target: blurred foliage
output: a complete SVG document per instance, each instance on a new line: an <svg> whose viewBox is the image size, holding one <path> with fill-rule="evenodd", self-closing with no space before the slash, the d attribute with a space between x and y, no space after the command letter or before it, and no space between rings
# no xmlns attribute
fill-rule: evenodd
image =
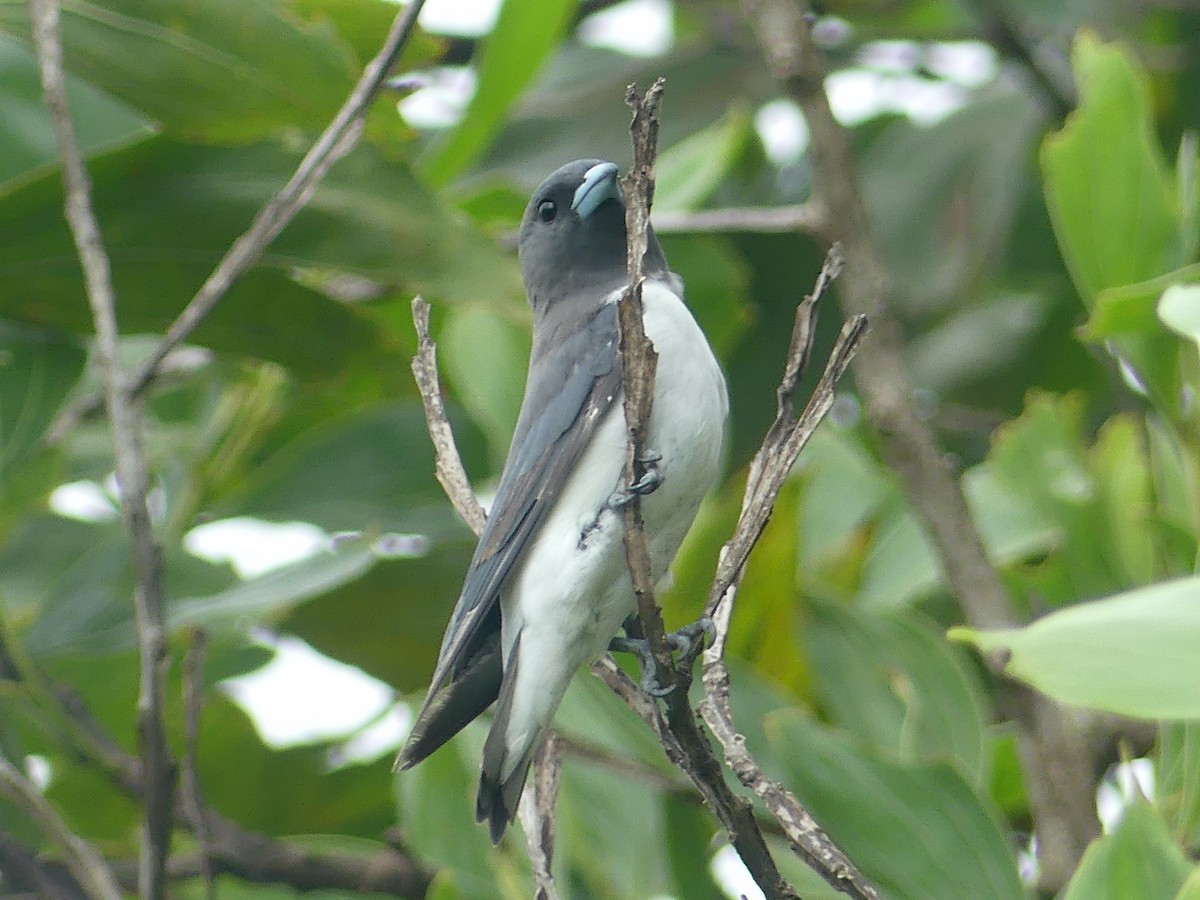
<svg viewBox="0 0 1200 900"><path fill-rule="evenodd" d="M831 67L873 91L880 109L853 126L872 223L895 282L919 404L957 460L979 529L1027 624L999 634L966 629L926 534L862 421L852 384L803 457L747 570L729 642L737 723L769 775L791 788L890 898L1024 898L1016 859L1029 848L1030 810L1010 731L997 723L993 684L966 645L1008 655L1010 674L1065 702L1162 722L1154 751L1155 784L1084 857L1065 898L1200 897L1200 669L1200 399L1200 13L1187 4L835 0L822 6ZM268 660L254 629L292 635L414 697L422 688L473 545L432 479L432 454L409 373L411 294L431 299L451 413L470 473L485 492L501 467L519 402L530 336L514 256L504 248L530 188L558 164L581 156L628 160L624 85L666 75L658 208L674 211L802 202L812 190L808 157L772 156L754 124L761 108L782 98L730 4L676 4L670 49L640 58L582 42L572 0L505 1L493 32L477 41L417 34L400 70L433 71L445 54L471 61L478 85L459 126L425 132L407 125L387 92L373 104L361 146L333 169L305 209L203 325L147 399L147 428L176 659L195 624L212 632L198 763L208 801L240 825L317 849L370 855L396 824L417 859L437 873L431 897L528 897L530 876L518 828L495 850L472 820L481 725L413 771L391 776L387 757L343 760L330 743L269 747L220 683ZM384 0L110 0L63 4L70 97L118 290L126 360L142 358L260 205L282 185L379 43L395 8ZM81 275L60 211L62 192L23 2L0 0L0 622L21 663L76 691L120 745L133 749L136 684L128 546L113 505L108 427L84 403L97 389ZM566 744L555 865L564 898L722 897L709 863L721 840L714 822L641 722L591 678L577 678L557 718ZM795 303L809 287L823 251L807 236L671 233L663 244L728 374L733 408L727 481L701 512L662 603L672 625L694 617L739 504L746 464L769 421ZM74 753L47 695L0 665L0 753L49 763L47 795L71 825L114 859L136 856L136 807ZM331 535L328 550L250 580L189 553L183 539L197 523L237 516L312 523ZM1040 37L1038 60L1074 78L1079 107L1060 122L1023 63L982 45L1004 22ZM76 480L94 482L107 512L80 522L50 508L52 491ZM22 811L0 801L0 830L41 849L44 839ZM294 892L221 876L220 897L281 898ZM830 896L780 844L773 844L804 896ZM945 60L964 47L984 63L982 77L956 75ZM171 672L170 734L183 747L177 667ZM840 325L831 307L819 323L818 358ZM177 896L204 896L199 881L182 882Z"/></svg>

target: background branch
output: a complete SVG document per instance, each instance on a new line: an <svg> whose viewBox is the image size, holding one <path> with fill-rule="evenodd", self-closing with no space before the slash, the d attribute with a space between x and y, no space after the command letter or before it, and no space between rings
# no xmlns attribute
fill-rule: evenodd
<svg viewBox="0 0 1200 900"><path fill-rule="evenodd" d="M820 233L825 226L823 209L815 202L794 205L711 209L686 212L660 212L653 215L653 224L657 233L733 233L738 232L761 233Z"/></svg>
<svg viewBox="0 0 1200 900"><path fill-rule="evenodd" d="M5 757L0 757L0 792L29 814L62 854L66 867L85 894L93 900L120 900L121 894L113 875L98 852L89 844L74 834L53 808L31 783ZM15 856L15 847L8 848ZM31 873L36 879L38 873Z"/></svg>
<svg viewBox="0 0 1200 900"><path fill-rule="evenodd" d="M139 886L142 897L156 900L163 895L164 862L169 851L175 766L167 742L163 720L165 670L169 664L163 620L164 587L161 549L154 534L147 503L149 475L143 441L141 412L136 401L128 398L118 357L119 336L109 262L91 204L91 186L71 120L65 86L57 0L31 0L31 19L45 101L52 117L62 165L66 217L79 257L96 331L95 351L103 379L124 523L131 542L135 579L134 602L140 670L137 716L143 788L143 808Z"/></svg>
<svg viewBox="0 0 1200 900"><path fill-rule="evenodd" d="M838 297L847 315L869 314L873 335L855 365L855 375L887 464L896 474L908 500L925 525L940 560L947 582L972 627L995 628L1018 624L1008 593L989 557L968 508L958 479L928 424L918 416L913 403L913 385L903 358L903 336L890 308L893 284L872 237L849 133L834 119L824 87L826 70L800 6L787 0L743 0L743 11L762 48L769 67L802 110L809 128L817 199L827 211L825 240L843 245L847 268ZM1099 833L1085 748L1072 719L1048 699L1014 687L1019 693L1017 722L1021 731L1020 748L1036 819L1043 873L1050 887L1063 885L1089 841Z"/></svg>
<svg viewBox="0 0 1200 900"><path fill-rule="evenodd" d="M345 102L302 160L290 180L260 211L246 232L236 240L193 298L172 324L163 338L133 376L129 389L134 396L142 393L155 377L170 351L189 336L225 295L236 280L255 264L264 250L306 204L332 165L351 151L359 138L368 106L383 86L413 31L425 0L411 0L396 13L383 47L366 67Z"/></svg>

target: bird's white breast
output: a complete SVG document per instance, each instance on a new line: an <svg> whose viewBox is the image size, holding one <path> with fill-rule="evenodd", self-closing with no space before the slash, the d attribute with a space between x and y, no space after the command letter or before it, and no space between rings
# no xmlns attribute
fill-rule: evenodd
<svg viewBox="0 0 1200 900"><path fill-rule="evenodd" d="M636 606L624 555L622 516L607 505L611 495L621 487L627 439L622 399L619 393L578 461L502 599L504 656L507 661L518 631L521 635L521 664L511 727L515 732L547 725L573 672L583 663L598 657ZM681 298L665 283L648 280L643 289L644 327L659 356L647 448L663 455L658 467L664 481L641 502L656 581L662 581L706 493L715 485L721 465L728 404L724 377L705 337ZM509 736L519 744L520 732Z"/></svg>

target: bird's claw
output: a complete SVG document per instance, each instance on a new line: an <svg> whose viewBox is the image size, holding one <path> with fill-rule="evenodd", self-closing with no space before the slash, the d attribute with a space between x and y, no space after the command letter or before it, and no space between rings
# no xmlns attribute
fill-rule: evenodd
<svg viewBox="0 0 1200 900"><path fill-rule="evenodd" d="M630 503L635 496L646 496L654 492L663 483L664 478L657 465L662 459L662 454L653 450L647 450L638 459L644 468L643 476L637 481L626 488L618 490L611 495L607 502L608 507L614 510L621 509Z"/></svg>
<svg viewBox="0 0 1200 900"><path fill-rule="evenodd" d="M696 621L684 626L677 630L668 634L667 639L681 656L689 656L692 651L695 639L702 634L708 636L710 642L716 642L716 630L714 622L710 617L704 616Z"/></svg>
<svg viewBox="0 0 1200 900"><path fill-rule="evenodd" d="M629 652L636 656L642 671L641 688L646 694L658 698L666 697L673 692L675 685L663 686L659 684L657 677L658 668L648 641L640 638L615 637L610 641L608 649L614 652ZM692 652L696 638L707 634L711 641L716 639L715 625L710 617L704 617L694 622L666 635L668 643L681 656L686 657Z"/></svg>
<svg viewBox="0 0 1200 900"><path fill-rule="evenodd" d="M668 696L674 689L674 685L664 687L657 682L657 666L648 641L644 639L624 637L615 637L610 641L608 649L615 652L628 652L634 654L638 660L642 673L640 684L641 689L649 695L658 698Z"/></svg>

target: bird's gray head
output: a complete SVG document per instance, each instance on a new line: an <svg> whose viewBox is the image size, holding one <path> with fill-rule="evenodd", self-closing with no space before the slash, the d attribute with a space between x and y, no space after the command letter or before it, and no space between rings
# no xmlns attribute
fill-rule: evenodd
<svg viewBox="0 0 1200 900"><path fill-rule="evenodd" d="M521 268L529 300L536 312L544 312L550 305L569 297L579 297L593 304L626 282L626 236L624 202L617 178L617 165L600 160L588 159L569 163L548 176L532 195L520 227L518 245ZM645 265L646 275L666 276L668 267L659 245L651 230Z"/></svg>

